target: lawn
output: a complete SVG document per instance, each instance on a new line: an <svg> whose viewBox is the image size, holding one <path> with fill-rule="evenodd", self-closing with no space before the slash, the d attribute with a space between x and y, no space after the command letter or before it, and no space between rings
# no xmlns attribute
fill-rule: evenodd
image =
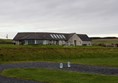
<svg viewBox="0 0 118 83"><path fill-rule="evenodd" d="M118 83L118 76L109 76L103 75L93 74L89 74L74 72L70 72L62 70L56 70L40 69L11 69L9 70L4 70L1 74L1 75L9 77L24 79L37 81L47 83Z"/></svg>
<svg viewBox="0 0 118 83"><path fill-rule="evenodd" d="M83 64L92 65L105 66L118 67L118 48L113 48L97 47L92 46L90 47L72 47L56 46L43 46L37 45L39 46L33 45L24 46L20 45L22 46L12 45L0 45L0 61L1 65L2 63L19 62L25 62L38 61L42 62L43 60L43 62L47 61L52 62L64 62L71 61L72 63Z"/></svg>
<svg viewBox="0 0 118 83"><path fill-rule="evenodd" d="M49 46L31 45L26 46L24 45L17 45L3 44L5 45L0 45L0 63L3 64L12 63L31 62L62 62L66 63L68 61L72 62L70 63L83 64L99 66L118 67L118 48L114 48L98 47L94 46L86 47L81 46L77 47L72 47L74 46L69 47L61 46ZM9 70L4 70L1 74L1 75L23 79L27 79L31 80L40 81L48 83L118 83L118 76L109 76L93 74L87 74L83 73L71 72L60 70L56 70L38 69L11 69Z"/></svg>

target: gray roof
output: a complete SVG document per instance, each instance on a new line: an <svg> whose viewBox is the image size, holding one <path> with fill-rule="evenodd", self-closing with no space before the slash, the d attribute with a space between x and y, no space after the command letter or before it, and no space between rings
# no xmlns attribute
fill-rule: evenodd
<svg viewBox="0 0 118 83"><path fill-rule="evenodd" d="M76 33L54 33L40 32L23 32L21 33L17 33L17 34L14 38L13 40L34 40L32 39L41 40L67 40L75 34ZM87 35L83 34L78 34L78 36L82 39L80 40L86 41L90 41L89 37Z"/></svg>
<svg viewBox="0 0 118 83"><path fill-rule="evenodd" d="M47 40L67 40L67 34L61 33L43 33L39 32L41 33L37 32L27 32L23 33L19 33L15 36L13 40L32 40L30 39L44 40L44 39Z"/></svg>
<svg viewBox="0 0 118 83"><path fill-rule="evenodd" d="M82 41L91 41L91 39L85 34L77 34L80 38Z"/></svg>

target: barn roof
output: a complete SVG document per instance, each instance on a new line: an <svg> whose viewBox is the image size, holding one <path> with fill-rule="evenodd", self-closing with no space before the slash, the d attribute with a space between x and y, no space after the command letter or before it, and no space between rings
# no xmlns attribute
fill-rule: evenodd
<svg viewBox="0 0 118 83"><path fill-rule="evenodd" d="M80 38L82 41L91 41L91 39L85 34L77 34Z"/></svg>
<svg viewBox="0 0 118 83"><path fill-rule="evenodd" d="M13 40L25 40L23 39L27 40L34 39L40 40L38 39L42 40L44 39L47 40L68 40L69 36L68 38L69 34L61 33L49 33L45 32L47 33L37 32L26 32L24 33L19 33L15 36Z"/></svg>
<svg viewBox="0 0 118 83"><path fill-rule="evenodd" d="M76 33L55 33L41 32L20 32L22 33L17 33L17 34L14 38L13 40L34 40L32 39L41 40L67 40L75 34ZM85 34L77 34L80 38L82 41L90 41L89 37Z"/></svg>

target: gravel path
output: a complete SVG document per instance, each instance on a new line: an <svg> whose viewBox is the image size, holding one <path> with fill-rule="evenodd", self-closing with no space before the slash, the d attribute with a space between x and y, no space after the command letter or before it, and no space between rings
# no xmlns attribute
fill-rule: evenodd
<svg viewBox="0 0 118 83"><path fill-rule="evenodd" d="M92 73L96 74L95 73L99 74L112 75L118 75L118 68L103 67L94 66L90 66L77 64L73 64L72 63L71 68L67 68L67 66L65 63L64 66L63 70L72 71L81 72ZM34 62L32 63L24 63L10 64L4 64L0 65L0 71L3 71L4 69L17 68L40 68L55 69L59 69L59 63L54 63L40 62ZM22 80L13 78L9 78L1 76L0 77L0 83L40 83L42 82L37 82L25 80Z"/></svg>

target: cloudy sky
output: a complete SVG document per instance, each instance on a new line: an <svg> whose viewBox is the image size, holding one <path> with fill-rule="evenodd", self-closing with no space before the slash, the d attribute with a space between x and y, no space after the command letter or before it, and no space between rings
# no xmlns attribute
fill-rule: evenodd
<svg viewBox="0 0 118 83"><path fill-rule="evenodd" d="M84 33L89 35L87 36L118 36L118 0L0 0L0 38L5 38L7 33L9 36L9 38L13 38L17 32L62 32L75 33L73 32L80 33Z"/></svg>

